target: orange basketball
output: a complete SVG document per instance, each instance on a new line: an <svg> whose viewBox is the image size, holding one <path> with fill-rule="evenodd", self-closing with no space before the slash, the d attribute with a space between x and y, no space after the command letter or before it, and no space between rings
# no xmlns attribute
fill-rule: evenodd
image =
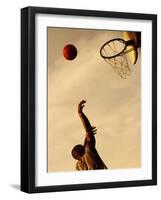
<svg viewBox="0 0 161 200"><path fill-rule="evenodd" d="M77 54L77 50L75 46L70 44L69 44L65 46L63 50L63 54L66 59L68 60L72 60L76 58Z"/></svg>

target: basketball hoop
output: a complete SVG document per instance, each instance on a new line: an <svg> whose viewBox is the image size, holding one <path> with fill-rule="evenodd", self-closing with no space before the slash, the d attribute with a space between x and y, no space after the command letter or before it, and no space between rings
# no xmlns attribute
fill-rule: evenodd
<svg viewBox="0 0 161 200"><path fill-rule="evenodd" d="M103 45L100 50L100 54L103 59L108 63L111 65L121 78L126 79L126 77L130 75L131 74L131 70L129 66L129 61L128 63L127 55L133 52L134 56L133 63L131 64L135 64L137 60L138 56L138 54L137 47L138 49L141 45L141 40L137 40L137 38L139 38L135 32L133 36L137 36L125 41L125 40L121 38L117 38L110 40L104 44Z"/></svg>

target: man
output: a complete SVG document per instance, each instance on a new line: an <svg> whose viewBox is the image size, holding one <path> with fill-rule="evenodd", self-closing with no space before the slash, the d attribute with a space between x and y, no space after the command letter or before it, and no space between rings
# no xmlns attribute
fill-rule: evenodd
<svg viewBox="0 0 161 200"><path fill-rule="evenodd" d="M86 170L103 169L107 169L106 165L104 163L100 157L95 147L96 143L94 134L95 135L97 130L96 127L91 126L91 125L88 119L83 112L83 108L85 105L86 101L84 100L82 100L78 105L78 113L81 119L86 132L85 136L84 145L79 144L75 146L72 150L72 156L77 160L78 160L76 164L76 170Z"/></svg>

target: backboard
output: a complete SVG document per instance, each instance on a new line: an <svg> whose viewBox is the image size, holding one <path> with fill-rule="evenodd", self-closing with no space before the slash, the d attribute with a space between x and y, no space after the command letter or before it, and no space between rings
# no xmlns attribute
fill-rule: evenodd
<svg viewBox="0 0 161 200"><path fill-rule="evenodd" d="M127 52L127 56L131 64L135 64L137 62L138 54L138 48L142 47L141 46L141 33L139 32L128 32L126 31L122 33L123 38L125 41L129 41L133 40L135 42L132 44L127 46L126 48L128 53Z"/></svg>

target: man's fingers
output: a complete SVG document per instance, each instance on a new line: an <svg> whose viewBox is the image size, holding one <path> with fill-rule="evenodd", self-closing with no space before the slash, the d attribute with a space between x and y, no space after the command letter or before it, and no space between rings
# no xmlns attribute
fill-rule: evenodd
<svg viewBox="0 0 161 200"><path fill-rule="evenodd" d="M92 127L92 133L95 134L96 134L97 130L97 128L93 126Z"/></svg>
<svg viewBox="0 0 161 200"><path fill-rule="evenodd" d="M96 134L98 132L96 131L92 131L93 134Z"/></svg>
<svg viewBox="0 0 161 200"><path fill-rule="evenodd" d="M95 130L97 130L96 127L93 126L92 128L93 132Z"/></svg>
<svg viewBox="0 0 161 200"><path fill-rule="evenodd" d="M85 102L87 101L83 100L78 104L81 105L87 103Z"/></svg>
<svg viewBox="0 0 161 200"><path fill-rule="evenodd" d="M82 110L83 108L83 107L86 105L82 105L80 106Z"/></svg>
<svg viewBox="0 0 161 200"><path fill-rule="evenodd" d="M86 103L86 101L84 100L80 101L83 103Z"/></svg>

